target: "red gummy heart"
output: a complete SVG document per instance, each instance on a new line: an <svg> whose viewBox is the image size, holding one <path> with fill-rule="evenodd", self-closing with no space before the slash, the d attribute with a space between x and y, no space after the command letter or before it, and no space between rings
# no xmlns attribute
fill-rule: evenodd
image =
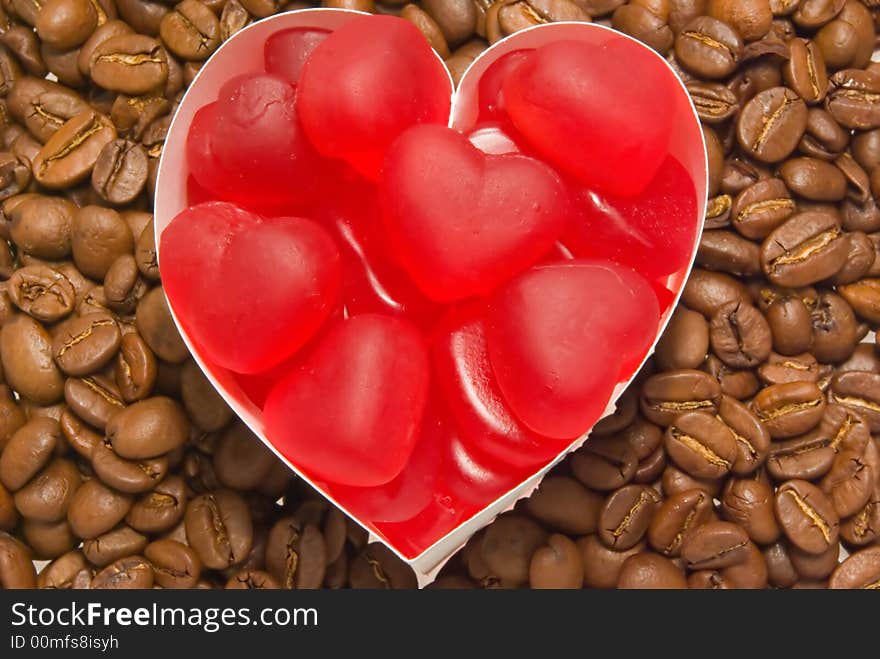
<svg viewBox="0 0 880 659"><path fill-rule="evenodd" d="M596 194L580 187L573 195L575 219L569 224L564 241L578 257L605 258L629 265L648 278L655 278L679 271L687 265L692 253L697 227L693 221L697 211L697 200L693 181L684 168L674 157L668 156L652 181L638 195L630 197Z"/></svg>
<svg viewBox="0 0 880 659"><path fill-rule="evenodd" d="M506 104L503 93L503 87L510 74L526 61L533 50L529 49L510 52L500 58L487 68L480 79L478 90L479 102L479 109L478 122L497 121L504 122L508 121Z"/></svg>
<svg viewBox="0 0 880 659"><path fill-rule="evenodd" d="M485 303L476 303L452 310L441 323L431 345L433 367L447 404L461 432L461 437L464 443L494 459L516 467L529 467L545 462L554 457L566 447L568 442L540 436L527 428L515 417L504 400L491 367L487 350L484 321Z"/></svg>
<svg viewBox="0 0 880 659"><path fill-rule="evenodd" d="M569 212L568 193L557 174L540 161L521 155L486 155L474 147L465 136L443 126L416 126L402 135L390 149L384 165L380 185L384 223L396 258L426 295L432 299L446 302L487 293L511 276L533 264L550 249L564 228Z"/></svg>
<svg viewBox="0 0 880 659"><path fill-rule="evenodd" d="M444 422L435 406L429 404L426 409L412 454L400 474L387 484L374 487L351 487L339 485L330 485L331 494L351 511L366 520L393 523L409 520L426 508L432 499L435 491L442 446L449 432L448 424Z"/></svg>
<svg viewBox="0 0 880 659"><path fill-rule="evenodd" d="M579 260L533 268L499 290L491 299L486 328L489 358L501 392L514 414L532 431L553 438L572 439L586 432L603 411L623 368L632 372L652 342L659 322L659 310L656 296L646 280L627 267L609 262Z"/></svg>
<svg viewBox="0 0 880 659"><path fill-rule="evenodd" d="M413 452L428 392L429 367L426 347L418 331L406 321L376 314L366 314L348 320L335 327L318 345L303 366L278 383L269 396L264 409L267 434L286 457L313 476L345 485L369 487L387 484L400 473Z"/></svg>
<svg viewBox="0 0 880 659"><path fill-rule="evenodd" d="M264 55L265 71L279 76L293 84L297 84L301 75L304 65L318 45L324 41L329 35L331 31L315 28L292 28L276 32L267 39L264 48Z"/></svg>
<svg viewBox="0 0 880 659"><path fill-rule="evenodd" d="M330 236L317 224L309 220L291 217L266 219L225 202L209 202L183 211L170 223L161 236L162 274L166 294L191 336L212 362L236 372L249 373L265 370L279 363L295 352L317 331L335 306L339 294L341 271L339 254Z"/></svg>
<svg viewBox="0 0 880 659"><path fill-rule="evenodd" d="M504 82L503 91L507 112L518 131L542 154L563 171L590 188L611 194L630 195L638 193L654 176L667 152L673 123L677 83L666 67L645 48L628 40L614 39L600 45L576 41L562 41L546 45L528 54L526 61L512 71ZM652 70L656 75L628 75L621 72Z"/></svg>
<svg viewBox="0 0 880 659"><path fill-rule="evenodd" d="M433 52L424 37L412 23L392 16L362 16L351 20L336 30L316 48L303 69L298 88L299 114L306 133L319 152L326 156L343 159L373 181L377 178L386 151L393 141L410 126L423 123L446 124L451 102L449 77L441 61Z"/></svg>

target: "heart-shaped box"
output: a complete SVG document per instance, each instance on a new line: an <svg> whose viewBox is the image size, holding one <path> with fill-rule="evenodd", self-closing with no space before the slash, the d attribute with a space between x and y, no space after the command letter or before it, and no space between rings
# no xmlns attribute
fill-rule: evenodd
<svg viewBox="0 0 880 659"><path fill-rule="evenodd" d="M187 208L187 182L189 174L185 144L192 120L198 110L215 99L221 86L232 77L244 73L263 70L263 45L270 35L287 28L319 28L332 31L359 16L360 12L335 9L306 9L281 14L257 22L236 34L216 51L197 75L182 101L169 129L160 165L155 203L156 245L161 245L161 234L177 214ZM267 439L262 411L249 399L231 373L207 360L180 323L172 308L172 314L193 357L232 409L279 458L413 567L424 586L443 563L477 531L535 489L547 472L570 452L583 444L590 432L575 440L548 464L426 547L399 538L391 539L373 524L361 519L336 500L324 485L311 479L289 460ZM453 95L449 126L462 132L470 132L477 123L479 83L482 76L495 61L513 51L536 48L559 41L581 41L596 45L616 39L630 41L647 50L646 46L623 34L596 24L563 22L542 25L518 32L496 43L478 57L467 70L455 91L450 77L450 90ZM678 84L669 153L682 164L695 185L697 206L693 221L696 228L687 266L661 281L675 296L663 313L651 347L644 359L651 353L675 306L695 257L707 200L708 170L704 143L698 117L683 84L676 76ZM613 413L616 401L632 380L616 384L604 413ZM669 64L653 51L648 51L671 72ZM645 99L645 112L651 114L651 99ZM627 75L640 76L646 72L630 71ZM479 145L488 151L490 145Z"/></svg>

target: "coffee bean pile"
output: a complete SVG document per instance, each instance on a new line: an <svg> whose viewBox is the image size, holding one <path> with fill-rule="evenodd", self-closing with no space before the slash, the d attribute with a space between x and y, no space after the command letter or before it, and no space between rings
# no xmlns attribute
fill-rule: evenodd
<svg viewBox="0 0 880 659"><path fill-rule="evenodd" d="M587 444L552 472L533 496L477 534L442 570L436 588L647 588L880 587L880 357L868 342L880 319L880 66L871 63L880 11L874 0L428 0L419 3L328 0L322 6L396 14L416 24L457 79L488 44L531 25L563 20L600 22L627 33L662 53L683 76L703 123L710 164L710 201L695 270L655 355ZM273 0L0 0L0 326L0 586L66 588L413 588L417 582L411 570L288 471L233 415L193 363L171 321L156 267L151 211L157 165L171 116L187 84L221 42L254 20L311 4Z"/></svg>

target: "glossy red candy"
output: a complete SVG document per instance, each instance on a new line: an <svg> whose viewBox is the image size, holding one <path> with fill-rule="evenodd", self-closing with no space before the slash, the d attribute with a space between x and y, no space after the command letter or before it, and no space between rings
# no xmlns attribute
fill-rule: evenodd
<svg viewBox="0 0 880 659"><path fill-rule="evenodd" d="M217 164L225 174L227 183L233 187L236 195L244 189L245 201L257 198L263 205L288 202L303 204L319 195L323 173L319 157L304 135L297 116L295 87L278 76L262 73L240 75L225 83L219 92L216 108L215 124L210 137L210 147ZM199 164L191 161L190 166L194 171Z"/></svg>
<svg viewBox="0 0 880 659"><path fill-rule="evenodd" d="M513 70L504 82L503 92L507 113L516 128L535 149L561 170L589 188L605 193L625 195L636 195L654 176L667 153L678 89L673 75L654 53L629 40L612 39L601 45L575 41L560 41L546 45L529 54L525 62Z"/></svg>
<svg viewBox="0 0 880 659"><path fill-rule="evenodd" d="M378 532L409 558L413 558L451 531L478 510L473 504L463 505L459 502L453 502L449 496L435 493L427 507L410 519L400 522L392 523L378 522L374 524Z"/></svg>
<svg viewBox="0 0 880 659"><path fill-rule="evenodd" d="M335 307L339 292L341 273L339 253L326 231L310 220L291 217L267 219L224 202L209 202L184 211L174 218L161 235L161 271L166 294L185 327L210 361L235 372L250 373L266 370L288 358L315 333Z"/></svg>
<svg viewBox="0 0 880 659"><path fill-rule="evenodd" d="M520 468L546 463L564 449L568 442L540 436L525 427L512 413L503 398L490 364L487 350L484 321L485 304L480 302L453 309L441 322L431 344L432 362L436 379L465 444L498 461Z"/></svg>
<svg viewBox="0 0 880 659"><path fill-rule="evenodd" d="M430 328L443 311L440 305L428 300L391 256L382 233L378 194L375 186L357 178L348 178L341 181L319 205L314 215L334 236L343 258L343 283L342 298L349 315L368 313L383 313L406 318L422 328Z"/></svg>
<svg viewBox="0 0 880 659"><path fill-rule="evenodd" d="M540 161L521 155L486 155L474 147L465 136L443 126L418 126L407 131L393 146L387 156L380 186L384 222L390 243L397 259L424 293L433 300L447 302L490 292L499 284L536 262L556 241L569 218L568 192L556 173Z"/></svg>
<svg viewBox="0 0 880 659"><path fill-rule="evenodd" d="M490 65L480 78L478 89L479 105L479 116L478 121L499 121L503 123L509 121L503 93L503 86L509 75L525 61L533 50L529 49L510 52L501 57Z"/></svg>
<svg viewBox="0 0 880 659"><path fill-rule="evenodd" d="M412 454L400 474L387 484L374 487L353 487L330 484L330 492L338 502L363 519L375 522L400 522L411 519L428 506L435 492L442 443L448 435L448 427L431 404L427 406Z"/></svg>
<svg viewBox="0 0 880 659"><path fill-rule="evenodd" d="M491 300L486 325L489 358L500 389L511 410L529 428L538 434L560 439L573 439L584 433L602 414L623 366L638 364L652 342L659 323L657 298L646 280L628 268L610 262L577 260L555 265L538 266L519 276L497 292Z"/></svg>
<svg viewBox="0 0 880 659"><path fill-rule="evenodd" d="M331 330L301 367L279 382L270 394L264 409L267 436L286 457L313 477L345 485L371 487L388 483L400 474L413 452L428 392L429 368L426 346L419 332L406 321L376 314L368 314L348 319Z"/></svg>
<svg viewBox="0 0 880 659"><path fill-rule="evenodd" d="M217 103L212 102L199 109L193 117L187 137L186 148L186 154L191 176L201 187L213 194L220 200L229 200L242 196L242 191L235 190L236 179L222 168L213 152L211 141L216 125ZM189 200L191 206L197 202Z"/></svg>
<svg viewBox="0 0 880 659"><path fill-rule="evenodd" d="M682 165L673 156L668 156L654 178L642 192L632 198L594 193L582 188L574 192L574 220L570 223L564 240L577 256L609 259L629 265L648 278L652 279L678 271L686 267L691 257L698 225L696 193L692 179Z"/></svg>
<svg viewBox="0 0 880 659"><path fill-rule="evenodd" d="M266 72L277 75L294 84L298 82L305 63L318 45L326 39L330 32L319 28L289 28L275 33L268 38L264 46L264 60Z"/></svg>
<svg viewBox="0 0 880 659"><path fill-rule="evenodd" d="M376 180L388 147L407 128L421 123L447 124L452 92L449 76L442 62L431 49L424 37L412 23L392 16L363 16L351 20L335 31L314 50L304 67L298 87L298 109L306 134L321 154L346 161L370 179Z"/></svg>

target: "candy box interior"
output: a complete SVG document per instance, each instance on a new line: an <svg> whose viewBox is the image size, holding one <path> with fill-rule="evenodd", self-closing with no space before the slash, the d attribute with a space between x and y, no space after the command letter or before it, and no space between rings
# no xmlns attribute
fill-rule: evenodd
<svg viewBox="0 0 880 659"><path fill-rule="evenodd" d="M187 148L196 113L218 99L226 83L242 74L263 74L266 70L266 44L271 36L293 28L305 29L306 37L312 32L334 33L353 21L364 20L364 15L346 10L314 9L285 13L258 22L236 34L215 53L199 73L179 107L168 134L160 168L155 205L155 223L159 260L169 297L174 318L195 360L241 419L283 460L294 470L415 568L423 583L458 548L481 527L531 493L556 462L587 440L589 426L614 410L614 402L632 380L656 343L677 301L695 255L706 204L707 170L704 142L696 114L683 85L662 58L629 37L597 25L578 23L553 23L521 31L495 44L473 62L455 91L441 60L426 46L428 54L415 53L412 62L421 62L436 78L431 94L440 99L436 104L448 115L448 122L435 116L426 122L435 126L412 129L406 135L421 129L425 134L408 151L396 141L395 154L403 164L394 170L385 154L364 153L343 155L344 165L331 156L333 170L317 176L335 184L321 189L319 203L347 198L351 215L361 211L361 200L351 190L383 188L382 207L387 216L390 195L404 218L397 223L398 229L412 213L421 222L418 193L415 200L400 201L427 154L444 153L444 149L466 151L466 158L501 164L513 173L498 174L498 180L484 186L484 190L494 186L512 196L518 168L531 167L542 176L551 168L539 161L571 136L571 146L584 144L596 171L586 173L604 180L598 193L582 185L569 188L577 190L561 213L578 218L585 212L589 220L578 233L577 227L560 240L550 237L550 247L533 256L525 253L548 237L533 232L511 238L519 241L513 248L501 247L489 256L490 266L460 270L443 281L435 275L447 263L430 261L437 252L412 241L412 234L420 232L425 224L402 228L410 242L393 241L399 262L393 265L395 273L404 270L417 284L408 281L406 285L429 298L430 322L412 310L413 306L381 308L386 299L370 304L346 292L346 283L356 277L343 265L343 281L334 285L342 290L342 304L322 316L317 323L353 327L352 318L362 325L354 341L364 341L363 336L383 330L393 316L402 316L415 342L425 341L428 377L406 379L413 369L406 364L394 370L386 362L407 362L403 359L382 359L382 352L375 358L390 378L399 378L397 390L389 383L385 401L408 400L412 390L423 388L418 408L424 411L414 423L420 424L420 436L432 434L426 429L436 413L439 427L449 426L448 415L454 428L452 444L419 451L419 447L429 440L409 444L397 459L404 465L391 472L381 472L388 465L364 466L369 461L359 454L342 455L340 463L347 475L334 484L337 475L312 459L326 454L313 435L304 439L316 443L314 451L302 449L299 436L288 442L288 435L305 426L297 420L267 428L266 409L284 408L286 386L312 386L315 367L311 360L318 354L346 354L347 346L338 332L324 336L325 329L311 330L308 334L317 334L316 341L325 341L312 350L306 342L307 357L286 354L264 369L228 367L243 343L227 344L227 355L195 338L209 313L238 287L220 290L216 296L195 296L185 305L173 282L180 262L193 255L181 255L179 241L172 252L166 232L180 214L199 202L222 201L223 196L204 191L194 175ZM585 108L591 105L590 99L601 99L599 123L607 122L614 129L598 127L595 140L583 121L566 124L566 111L548 117L551 124L559 118L556 134L540 133L523 140L517 129L508 125L504 111L485 102L487 93L501 99L500 89L515 89L502 78L535 53L549 52L545 46L578 44L592 48L620 49L625 55L620 62L618 74L631 89L634 82L644 92L636 107L615 95L613 79L608 86L596 84L593 88L568 67L550 65L550 88L583 95ZM443 375L438 363L446 345L455 373L455 349L473 338L471 308L479 307L481 315L485 298L487 314L495 314L489 328L489 355L504 398L529 428L520 435L554 437L540 446L541 452L526 455L496 441L488 456L479 446L474 450L473 432L461 432L461 414L457 415L447 387L449 374ZM570 361L587 360L570 365L577 377L599 371L606 384L580 396L594 408L588 414L581 409L570 421L564 414L555 414L552 400L543 415L537 413L528 386L540 387L541 381L529 371L529 355L506 354L496 345L516 346L521 325L530 325L540 340L541 324L530 320L552 317L554 312L584 320L585 325L609 326L601 341L582 342ZM638 143L641 131L660 133L662 164L645 174L648 161L658 155L642 155L637 148L622 159L614 154L617 143ZM591 273L575 304L563 309L549 307L548 298L564 300L559 291L578 283L570 276L572 266L580 273ZM317 427L343 417L352 406L329 407L314 411ZM272 210L253 210L254 216L310 217L308 210L276 207ZM528 286L541 293L541 286L549 285L548 294L539 295L545 306L531 307L504 302L528 297ZM422 172L424 196L443 197L443 185ZM627 314L638 317L641 333L635 348L629 345L632 332L619 324L626 322ZM500 212L485 220L502 227L502 239L508 239L503 223L516 224L507 218L518 217L516 206L511 214ZM325 114L335 116L335 83L332 75L323 77L324 88L317 91L330 99L334 111ZM281 252L271 247L264 272L269 280L276 265L283 278L287 262L269 262ZM525 191L523 203L534 209L553 205L554 195L536 201ZM217 322L215 313L214 323L235 329L237 322L254 322L252 318L228 315ZM535 86L540 82L522 82L521 106L527 106ZM647 238L626 224L634 216L649 224ZM393 435L401 410L393 408L386 417L388 436ZM635 270L638 281L620 295L616 287ZM576 157L573 167L565 170L566 185L578 177L581 163ZM658 98L652 93L658 80L666 84L668 99ZM521 316L502 317L497 323L499 309L515 309ZM559 337L553 329L542 344L553 346ZM663 249L672 243L683 245L675 256ZM299 332L299 319L293 319L287 335ZM591 67L589 57L576 60L576 67ZM374 228L372 239L384 242L386 235ZM506 325L509 335L506 345L493 337L502 336ZM440 229L424 241L435 240L443 234L442 217ZM403 99L408 98L405 77L400 83ZM313 125L325 119L311 109ZM272 177L257 168L255 180ZM201 249L202 240L193 240L190 251ZM347 233L335 234L337 243L345 243ZM551 171L548 186L562 179ZM369 47L363 57L367 59L378 49ZM344 363L341 371L356 379ZM504 418L513 418L502 402ZM347 210L339 211L344 228ZM523 179L528 184L535 182L530 173ZM307 232L298 224L299 240ZM631 189L617 190L619 186L639 188L635 193ZM668 182L677 175L680 186ZM372 43L365 32L362 44ZM466 389L475 382L465 381L461 386ZM360 279L376 284L360 272ZM392 345L403 353L400 341ZM207 231L205 240L217 239ZM437 413L435 399L444 410ZM205 217L205 211L188 211ZM282 421L301 418L281 416ZM595 154L607 155L607 163ZM368 457L385 452L373 450ZM640 298L635 291L649 292ZM635 67L627 63L632 54ZM522 425L514 419L515 430ZM286 181L292 187L299 181ZM462 286L449 286L451 280ZM474 165L477 172L485 165ZM306 67L318 68L307 61ZM404 174L391 176L400 169ZM454 410L449 416L446 405ZM344 68L345 56L339 57Z"/></svg>

